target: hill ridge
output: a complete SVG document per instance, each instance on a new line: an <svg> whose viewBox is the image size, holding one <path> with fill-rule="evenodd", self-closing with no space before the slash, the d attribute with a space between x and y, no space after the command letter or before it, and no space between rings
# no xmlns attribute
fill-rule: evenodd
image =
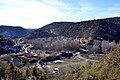
<svg viewBox="0 0 120 80"><path fill-rule="evenodd" d="M102 37L103 39L112 40L119 40L120 38L120 17L111 17L113 18L98 19L85 21L77 22L54 22L44 26L43 27L36 30L26 37L26 38L30 39L39 38L45 37L43 35L42 37L40 36L44 34L41 32L44 32L51 33L48 37L52 37L51 36L51 34L53 35L54 34L56 34L60 36L70 37L77 38L85 37L87 38L93 36Z"/></svg>

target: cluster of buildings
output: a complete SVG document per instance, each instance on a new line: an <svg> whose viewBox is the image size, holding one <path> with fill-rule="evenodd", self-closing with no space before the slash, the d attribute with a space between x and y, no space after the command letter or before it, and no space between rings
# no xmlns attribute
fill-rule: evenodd
<svg viewBox="0 0 120 80"><path fill-rule="evenodd" d="M33 46L30 44L25 43L22 39L22 38L12 40L7 38L7 39L1 37L0 40L0 56L5 62L9 63L10 62L14 62L15 65L19 67L29 66L36 63L40 57L39 55L35 55L31 54L32 52Z"/></svg>
<svg viewBox="0 0 120 80"><path fill-rule="evenodd" d="M45 45L43 46L47 45L53 48L54 48L55 46L56 50L62 47L66 47L72 48L72 47L76 48L80 48L78 49L70 52L69 50L68 54L65 50L59 51L51 52L48 50L46 50L46 54L51 54L56 52L57 55L59 52L59 55L55 56L49 56L44 58L39 54L33 54L34 47L29 43L27 43L21 38L16 39L12 40L10 39L6 39L1 37L0 40L0 49L1 53L0 54L3 54L2 50L3 48L3 51L8 51L5 53L7 53L6 55L2 55L0 56L6 63L13 62L14 62L15 65L19 67L29 67L33 66L37 64L40 68L44 68L45 65L49 64L64 63L64 59L72 59L74 58L83 59L87 61L93 61L90 59L86 59L90 57L93 58L94 56L95 55L91 55L88 57L86 57L85 54L101 53L101 52L105 53L106 51L110 51L112 48L113 50L116 44L115 41L110 42L106 40L95 39L89 38L90 39L80 38L80 39L78 38L74 39L62 37L57 37L51 38L53 37L47 38L42 38L37 40L42 41L46 42L42 44ZM55 73L59 71L59 69L55 67L53 73ZM15 54L10 54L10 53L14 53ZM50 44L47 44L48 43ZM64 46L65 45L67 46Z"/></svg>

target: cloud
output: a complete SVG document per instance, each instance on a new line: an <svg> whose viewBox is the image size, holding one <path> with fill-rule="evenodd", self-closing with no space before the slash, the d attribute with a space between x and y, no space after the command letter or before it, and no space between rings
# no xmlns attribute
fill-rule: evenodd
<svg viewBox="0 0 120 80"><path fill-rule="evenodd" d="M3 25L9 25L18 26L22 26L26 28L39 28L49 23L59 21L77 21L76 17L78 17L78 16L86 14L87 12L91 10L91 8L90 4L83 2L85 3L81 3L79 8L76 8L75 5L74 5L67 3L66 3L61 0L2 0L0 3L0 24Z"/></svg>
<svg viewBox="0 0 120 80"><path fill-rule="evenodd" d="M81 1L80 6L78 10L78 13L75 15L78 16L87 14L94 9L93 8L93 7L90 3L86 2L82 2Z"/></svg>
<svg viewBox="0 0 120 80"><path fill-rule="evenodd" d="M30 1L26 0L2 0L0 3L0 18L1 16L0 20L0 24L16 25L20 25L20 26L32 28L33 27L42 27L42 26L54 21L59 21L61 17L63 17L70 14L69 9L70 11L70 6L68 6L64 3L56 0L51 0L50 4L47 0L44 0L44 2L41 0L40 1L34 0L28 0ZM52 4L53 3L55 4Z"/></svg>
<svg viewBox="0 0 120 80"><path fill-rule="evenodd" d="M79 22L77 21L89 20L89 18L88 18L90 14L94 9L94 6L91 4L92 3L86 0L79 0L77 8L76 6L75 9L72 13L72 20L70 21ZM90 17L90 19L91 19L91 18Z"/></svg>
<svg viewBox="0 0 120 80"><path fill-rule="evenodd" d="M109 16L116 16L120 15L120 5L117 4L113 5L113 6L106 9L107 12Z"/></svg>
<svg viewBox="0 0 120 80"><path fill-rule="evenodd" d="M120 11L120 6L118 5L116 6L103 9L99 8L101 9L96 8L97 5L93 5L89 0L78 0L74 1L56 0L1 0L0 3L0 25L6 25L21 26L27 28L39 28L43 26L52 22L65 21L71 21L78 22L76 21L86 20L90 19L103 17L106 16L110 16L119 15ZM74 4L72 3L75 2Z"/></svg>

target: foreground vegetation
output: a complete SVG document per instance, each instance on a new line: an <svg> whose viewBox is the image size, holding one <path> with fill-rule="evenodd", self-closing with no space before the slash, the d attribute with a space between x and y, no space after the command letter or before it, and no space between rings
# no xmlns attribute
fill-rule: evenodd
<svg viewBox="0 0 120 80"><path fill-rule="evenodd" d="M118 46L118 48L114 50L114 51L107 55L98 63L93 63L89 62L85 64L80 64L80 66L78 70L70 72L70 70L68 73L60 75L60 76L55 78L55 80L57 79L58 80L64 80L62 79L67 80L119 80L120 78L120 73L119 75L120 71L120 46Z"/></svg>
<svg viewBox="0 0 120 80"><path fill-rule="evenodd" d="M99 62L88 62L84 64L80 64L79 68L76 70L70 71L64 74L61 74L53 77L51 76L47 77L45 73L40 69L36 66L32 68L29 68L25 69L27 68L22 69L18 68L12 63L6 64L0 60L0 80L44 80L48 79L55 80L119 80L120 78L120 73L119 75L120 71L120 46L117 47L119 48L117 48L109 54L105 55L105 57Z"/></svg>
<svg viewBox="0 0 120 80"><path fill-rule="evenodd" d="M37 66L36 66L32 68L22 69L18 68L12 63L8 64L8 65L4 63L0 60L0 80L46 80L47 78L44 73L41 69L37 68Z"/></svg>

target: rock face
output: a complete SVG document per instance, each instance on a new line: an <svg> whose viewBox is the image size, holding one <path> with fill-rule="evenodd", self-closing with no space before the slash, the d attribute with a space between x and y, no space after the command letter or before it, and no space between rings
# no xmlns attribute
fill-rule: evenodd
<svg viewBox="0 0 120 80"><path fill-rule="evenodd" d="M42 27L43 28L40 28L36 30L26 37L30 39L37 38L50 37L52 34L52 36L56 35L54 36L58 35L60 36L71 37L75 38L77 37L81 38L82 37L86 37L95 36L100 37L107 40L119 40L120 38L120 17L115 17L111 18L102 19L94 20L87 21L77 22L55 22ZM43 34L46 33L48 34ZM48 35L49 33L49 37Z"/></svg>
<svg viewBox="0 0 120 80"><path fill-rule="evenodd" d="M5 37L20 37L24 36L29 33L31 32L31 30L22 28L23 27L13 26L0 26L0 34L1 34Z"/></svg>

